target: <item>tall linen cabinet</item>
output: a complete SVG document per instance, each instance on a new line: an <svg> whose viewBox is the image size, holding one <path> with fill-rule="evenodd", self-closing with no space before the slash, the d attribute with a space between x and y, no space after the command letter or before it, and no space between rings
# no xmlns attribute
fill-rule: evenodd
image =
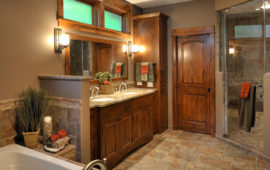
<svg viewBox="0 0 270 170"><path fill-rule="evenodd" d="M155 77L154 88L157 88L156 101L156 109L153 116L153 127L154 133L161 133L168 128L168 69L167 46L167 24L168 16L159 12L160 13L154 13L136 16L133 17L133 44L146 46L144 47L146 48L145 52L134 54L134 77L136 81L136 63L141 62L152 62L156 63L155 68ZM142 86L137 86L137 84L135 81L135 86L139 88L147 88L147 84L145 81Z"/></svg>

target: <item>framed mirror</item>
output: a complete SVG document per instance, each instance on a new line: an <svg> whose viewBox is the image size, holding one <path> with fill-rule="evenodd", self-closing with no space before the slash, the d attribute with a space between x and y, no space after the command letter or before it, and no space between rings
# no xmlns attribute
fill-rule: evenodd
<svg viewBox="0 0 270 170"><path fill-rule="evenodd" d="M112 74L113 80L119 80L123 79L124 80L128 79L128 54L123 52L123 45L127 45L128 43L115 41L99 39L96 38L80 36L72 34L68 34L70 35L70 45L65 51L65 62L66 66L65 67L66 75L74 75L79 76L86 75L93 76L93 81L95 79L95 75L99 72L108 72Z"/></svg>

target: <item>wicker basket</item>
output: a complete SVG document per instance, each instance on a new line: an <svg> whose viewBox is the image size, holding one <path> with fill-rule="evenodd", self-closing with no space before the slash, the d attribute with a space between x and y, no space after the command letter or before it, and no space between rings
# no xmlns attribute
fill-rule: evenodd
<svg viewBox="0 0 270 170"><path fill-rule="evenodd" d="M36 131L38 132L24 132L22 133L24 138L24 140L26 147L33 149L37 147L38 143L38 138L40 130Z"/></svg>
<svg viewBox="0 0 270 170"><path fill-rule="evenodd" d="M115 93L114 92L114 87L111 83L110 85L100 85L100 93L103 94L107 95Z"/></svg>

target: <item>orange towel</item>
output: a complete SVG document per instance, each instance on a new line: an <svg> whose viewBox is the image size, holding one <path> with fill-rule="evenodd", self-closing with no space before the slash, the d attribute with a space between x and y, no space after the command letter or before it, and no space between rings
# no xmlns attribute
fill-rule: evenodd
<svg viewBox="0 0 270 170"><path fill-rule="evenodd" d="M116 65L115 68L115 73L121 74L122 70L122 66L120 65Z"/></svg>
<svg viewBox="0 0 270 170"><path fill-rule="evenodd" d="M241 92L240 97L246 99L249 97L250 87L251 87L251 83L242 83Z"/></svg>
<svg viewBox="0 0 270 170"><path fill-rule="evenodd" d="M148 65L141 65L141 74L148 74Z"/></svg>
<svg viewBox="0 0 270 170"><path fill-rule="evenodd" d="M62 129L58 131L58 134L60 138L63 138L67 136L67 132L63 129Z"/></svg>

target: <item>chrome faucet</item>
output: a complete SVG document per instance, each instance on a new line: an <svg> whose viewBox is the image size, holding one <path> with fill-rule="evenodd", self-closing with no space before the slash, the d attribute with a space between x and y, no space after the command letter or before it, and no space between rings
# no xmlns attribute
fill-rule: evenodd
<svg viewBox="0 0 270 170"><path fill-rule="evenodd" d="M128 90L127 89L127 84L128 83L124 82L120 84L119 87L119 92L121 92L122 86L124 87L124 91Z"/></svg>
<svg viewBox="0 0 270 170"><path fill-rule="evenodd" d="M95 87L91 89L91 93L90 97L91 99L97 96L99 96L99 87Z"/></svg>
<svg viewBox="0 0 270 170"><path fill-rule="evenodd" d="M106 158L104 158L102 162L102 160L96 160L92 161L86 165L86 167L82 170L93 170L95 168L99 167L100 170L107 170L106 162Z"/></svg>

